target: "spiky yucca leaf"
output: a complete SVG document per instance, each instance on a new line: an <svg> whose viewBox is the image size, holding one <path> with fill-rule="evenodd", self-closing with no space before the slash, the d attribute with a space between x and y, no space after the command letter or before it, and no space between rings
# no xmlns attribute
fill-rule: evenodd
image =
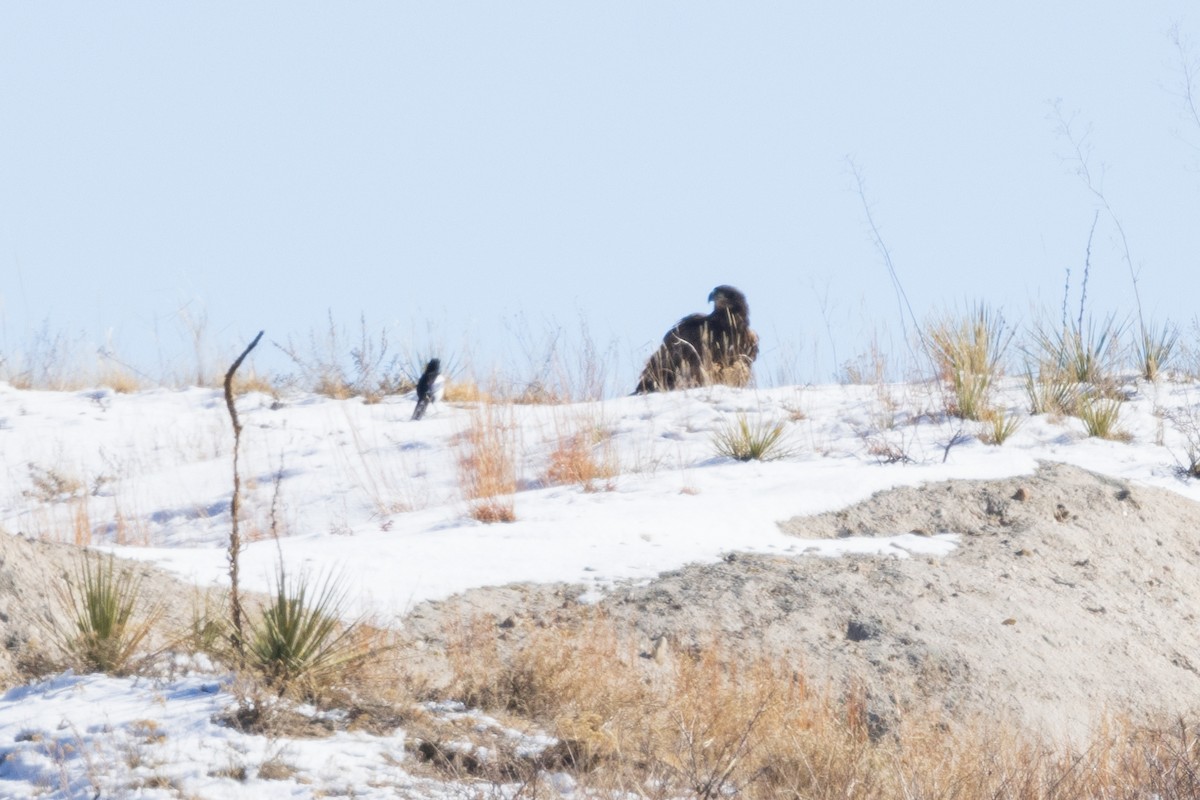
<svg viewBox="0 0 1200 800"><path fill-rule="evenodd" d="M346 594L342 582L329 576L315 585L308 575L289 577L281 565L278 574L272 600L262 611L260 618L251 625L248 652L248 660L281 694L295 687L311 693L332 678L338 670L362 658L367 654L356 643L354 623L344 625L339 621L345 609Z"/></svg>
<svg viewBox="0 0 1200 800"><path fill-rule="evenodd" d="M1002 371L1003 358L1014 333L1007 329L1002 315L985 304L978 304L966 315L948 314L928 325L925 338L929 345L930 354L940 376L949 386L953 397L946 402L949 413L965 419L982 420L988 412L992 387Z"/></svg>
<svg viewBox="0 0 1200 800"><path fill-rule="evenodd" d="M1139 335L1135 340L1135 347L1142 375L1147 380L1156 381L1163 370L1168 368L1179 339L1179 329L1168 323L1161 327L1153 326L1140 328Z"/></svg>
<svg viewBox="0 0 1200 800"><path fill-rule="evenodd" d="M110 556L103 560L84 557L77 570L74 580L68 577L64 588L59 588L59 595L70 616L70 630L61 633L64 649L85 668L105 672L118 673L124 671L165 610L161 602L149 603L140 619L134 615L143 603L141 580L128 568L114 571L114 558Z"/></svg>
<svg viewBox="0 0 1200 800"><path fill-rule="evenodd" d="M717 453L741 461L759 460L764 461L775 460L787 457L792 451L788 445L784 422L763 420L752 423L745 413L739 413L733 421L727 423L714 432L712 439Z"/></svg>
<svg viewBox="0 0 1200 800"><path fill-rule="evenodd" d="M1098 397L1086 396L1079 401L1077 413L1082 421L1089 436L1098 438L1122 441L1126 441L1131 438L1129 434L1118 427L1119 418L1122 401L1115 398Z"/></svg>

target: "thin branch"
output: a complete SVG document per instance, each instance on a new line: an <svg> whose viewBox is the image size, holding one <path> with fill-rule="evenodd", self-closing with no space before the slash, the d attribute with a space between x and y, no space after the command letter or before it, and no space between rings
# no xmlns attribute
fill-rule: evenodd
<svg viewBox="0 0 1200 800"><path fill-rule="evenodd" d="M1063 115L1061 104L1056 102L1053 106L1055 119L1057 123L1056 131L1072 148L1072 159L1075 163L1075 172L1089 192L1093 195L1115 226L1121 241L1124 261L1128 267L1137 311L1140 330L1144 333L1146 329L1138 285L1139 275L1133 264L1125 232L1120 220L1110 205L1102 188L1092 176L1088 160L1090 154L1085 147L1089 130L1080 136L1072 130L1072 122Z"/></svg>
<svg viewBox="0 0 1200 800"><path fill-rule="evenodd" d="M1170 36L1178 56L1178 61L1182 82L1180 96L1183 101L1188 115L1200 131L1200 109L1197 105L1196 98L1196 85L1200 78L1200 59L1193 58L1189 41L1185 40L1181 34L1179 23L1174 23L1170 29ZM1200 145L1192 144L1193 148L1200 149Z"/></svg>
<svg viewBox="0 0 1200 800"><path fill-rule="evenodd" d="M901 324L905 342L911 357L916 358L909 340L905 316L906 310L923 347L927 350L925 339L896 271L889 250L883 240L870 208L870 204L866 196L865 181L858 166L848 157L847 162L856 181L857 192L864 208L866 219L872 235L872 240L883 259L896 293L899 308Z"/></svg>
<svg viewBox="0 0 1200 800"><path fill-rule="evenodd" d="M234 362L225 375L224 384L224 395L234 432L233 467L233 491L231 503L231 530L228 557L231 585L231 618L233 625L232 644L239 659L244 658L244 644L243 615L240 601L238 580L239 566L239 554L241 547L239 528L240 494L240 479L238 466L240 441L242 428L237 414L232 387L234 375L244 360L257 345L265 332L261 331Z"/></svg>
<svg viewBox="0 0 1200 800"><path fill-rule="evenodd" d="M1099 216L1099 209L1094 214L1093 222L1090 230L1085 252L1085 258L1084 271L1081 286L1081 292L1078 322L1078 331L1081 333L1083 329L1088 280L1090 275L1090 263L1093 239Z"/></svg>

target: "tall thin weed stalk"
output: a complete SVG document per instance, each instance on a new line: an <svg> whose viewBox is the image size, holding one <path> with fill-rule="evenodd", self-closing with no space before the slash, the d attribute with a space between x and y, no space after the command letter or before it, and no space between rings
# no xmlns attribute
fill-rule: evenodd
<svg viewBox="0 0 1200 800"><path fill-rule="evenodd" d="M512 421L503 419L496 404L485 402L473 412L469 425L460 437L459 482L465 498L470 504L470 516L484 523L516 521L514 494L517 484L516 430Z"/></svg>

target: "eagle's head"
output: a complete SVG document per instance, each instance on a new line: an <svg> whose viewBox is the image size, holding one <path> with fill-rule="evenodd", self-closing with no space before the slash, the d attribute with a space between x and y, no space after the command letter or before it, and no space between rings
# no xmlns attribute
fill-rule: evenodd
<svg viewBox="0 0 1200 800"><path fill-rule="evenodd" d="M744 294L736 288L728 285L721 285L714 288L707 299L714 304L714 312L721 311L727 311L734 315L748 320L748 304Z"/></svg>

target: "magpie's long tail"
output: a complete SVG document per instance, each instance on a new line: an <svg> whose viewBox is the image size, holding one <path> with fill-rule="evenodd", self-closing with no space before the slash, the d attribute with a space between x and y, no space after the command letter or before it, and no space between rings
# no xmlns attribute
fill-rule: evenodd
<svg viewBox="0 0 1200 800"><path fill-rule="evenodd" d="M430 402L430 398L426 396L419 399L418 400L412 416L412 420L420 420L423 416Z"/></svg>

